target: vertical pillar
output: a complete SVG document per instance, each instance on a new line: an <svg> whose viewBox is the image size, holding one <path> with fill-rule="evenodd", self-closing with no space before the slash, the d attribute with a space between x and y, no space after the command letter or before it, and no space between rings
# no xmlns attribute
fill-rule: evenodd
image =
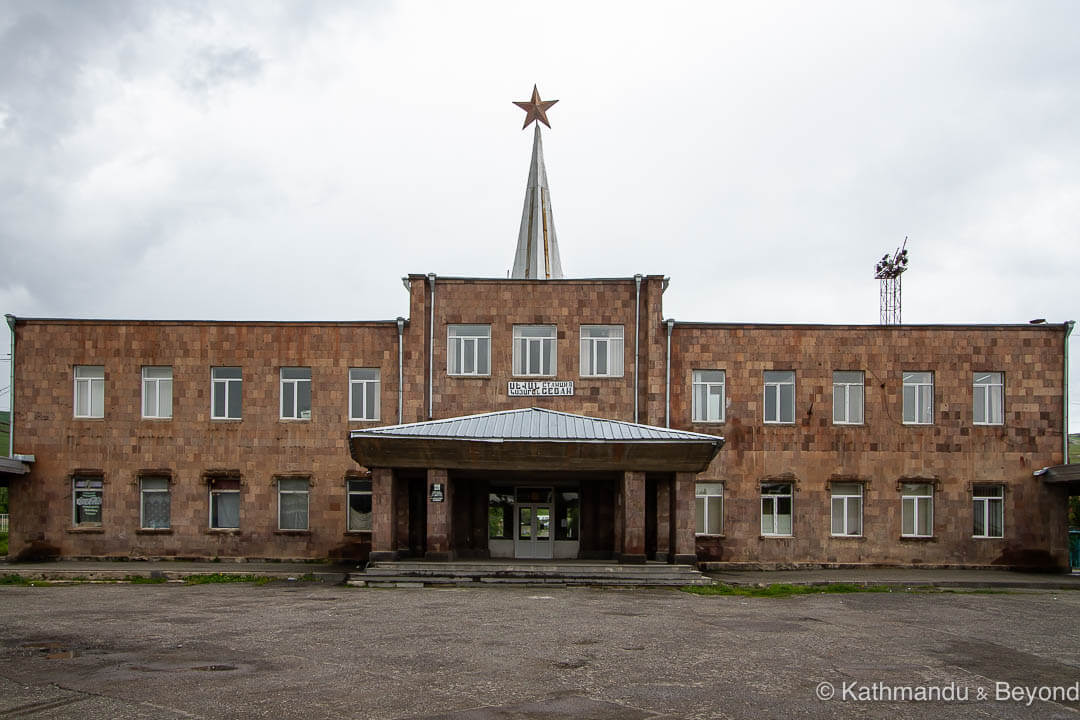
<svg viewBox="0 0 1080 720"><path fill-rule="evenodd" d="M369 557L369 561L397 560L396 519L396 496L393 470L389 468L372 468L372 549Z"/></svg>
<svg viewBox="0 0 1080 720"><path fill-rule="evenodd" d="M621 548L617 548L620 563L644 563L646 558L645 553L645 476L644 472L626 471L622 475L621 487L620 522L622 529L622 539Z"/></svg>
<svg viewBox="0 0 1080 720"><path fill-rule="evenodd" d="M672 479L663 477L656 482L656 521L657 525L656 532L657 545L656 550L656 561L666 562L670 556L671 527L670 523L671 511L671 500L670 502Z"/></svg>
<svg viewBox="0 0 1080 720"><path fill-rule="evenodd" d="M695 546L695 488L696 474L688 472L676 472L673 477L670 495L670 525L671 529L670 544L671 562L678 564L693 564L697 562Z"/></svg>
<svg viewBox="0 0 1080 720"><path fill-rule="evenodd" d="M451 546L452 530L452 497L448 481L448 475L446 469L427 469L427 547L425 555L426 560L447 561L453 560L453 550Z"/></svg>

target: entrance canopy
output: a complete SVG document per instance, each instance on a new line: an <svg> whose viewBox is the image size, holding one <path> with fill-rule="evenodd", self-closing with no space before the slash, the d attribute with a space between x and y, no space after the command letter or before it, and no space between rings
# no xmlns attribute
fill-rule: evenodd
<svg viewBox="0 0 1080 720"><path fill-rule="evenodd" d="M577 415L540 408L529 408L352 431L349 438L350 452L355 461L366 467L541 470L703 472L724 444L723 437L639 424Z"/></svg>
<svg viewBox="0 0 1080 720"><path fill-rule="evenodd" d="M1032 473L1037 477L1041 477L1044 483L1051 486L1067 487L1069 494L1080 494L1080 463L1047 467Z"/></svg>

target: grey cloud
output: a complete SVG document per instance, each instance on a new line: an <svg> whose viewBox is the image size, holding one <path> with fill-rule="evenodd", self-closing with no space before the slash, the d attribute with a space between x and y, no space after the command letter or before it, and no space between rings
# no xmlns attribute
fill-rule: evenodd
<svg viewBox="0 0 1080 720"><path fill-rule="evenodd" d="M179 84L189 92L203 97L217 87L232 82L251 81L258 77L263 68L263 61L254 49L247 47L234 48L204 47L193 54L185 65Z"/></svg>

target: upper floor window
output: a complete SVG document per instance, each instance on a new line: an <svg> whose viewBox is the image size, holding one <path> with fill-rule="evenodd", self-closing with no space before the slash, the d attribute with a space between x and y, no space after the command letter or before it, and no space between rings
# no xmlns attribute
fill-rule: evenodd
<svg viewBox="0 0 1080 720"><path fill-rule="evenodd" d="M280 373L281 401L281 419L311 419L311 369L300 367L282 367Z"/></svg>
<svg viewBox="0 0 1080 720"><path fill-rule="evenodd" d="M380 416L380 370L376 368L350 368L349 373L349 394L350 420L378 420Z"/></svg>
<svg viewBox="0 0 1080 720"><path fill-rule="evenodd" d="M907 424L933 424L933 374L929 372L903 372L903 422Z"/></svg>
<svg viewBox="0 0 1080 720"><path fill-rule="evenodd" d="M723 422L725 417L725 370L694 370L692 377L692 421L697 422Z"/></svg>
<svg viewBox="0 0 1080 720"><path fill-rule="evenodd" d="M764 422L769 423L794 423L795 411L794 393L795 389L795 371L764 371Z"/></svg>
<svg viewBox="0 0 1080 720"><path fill-rule="evenodd" d="M973 382L974 424L999 425L1003 423L1003 373L997 372L983 372L973 374Z"/></svg>
<svg viewBox="0 0 1080 720"><path fill-rule="evenodd" d="M718 535L723 533L723 512L724 490L723 483L697 483L695 493L696 515L696 523L695 528L697 534L711 534Z"/></svg>
<svg viewBox="0 0 1080 720"><path fill-rule="evenodd" d="M833 371L833 424L862 424L864 420L864 373L860 371Z"/></svg>
<svg viewBox="0 0 1080 720"><path fill-rule="evenodd" d="M74 366L74 411L75 417L90 418L102 418L104 405L104 366Z"/></svg>
<svg viewBox="0 0 1080 720"><path fill-rule="evenodd" d="M240 367L214 367L211 372L212 378L212 396L211 419L241 419L242 372Z"/></svg>
<svg viewBox="0 0 1080 720"><path fill-rule="evenodd" d="M72 481L73 485L73 524L77 526L100 526L102 522L103 490L103 481L101 477L75 476Z"/></svg>
<svg viewBox="0 0 1080 720"><path fill-rule="evenodd" d="M171 367L152 367L148 366L142 368L142 418L160 418L167 419L172 417L172 393L173 375Z"/></svg>
<svg viewBox="0 0 1080 720"><path fill-rule="evenodd" d="M1004 489L1002 485L988 485L978 484L973 486L973 510L974 514L973 537L990 538L1003 538L1003 525Z"/></svg>
<svg viewBox="0 0 1080 720"><path fill-rule="evenodd" d="M490 342L491 332L490 325L448 325L448 334L447 372L451 375L490 375Z"/></svg>
<svg viewBox="0 0 1080 720"><path fill-rule="evenodd" d="M556 345L557 331L555 326L547 325L515 325L513 331L513 374L520 376L554 376L556 371Z"/></svg>
<svg viewBox="0 0 1080 720"><path fill-rule="evenodd" d="M584 377L623 377L623 361L624 331L622 325L581 325L580 330L580 374Z"/></svg>

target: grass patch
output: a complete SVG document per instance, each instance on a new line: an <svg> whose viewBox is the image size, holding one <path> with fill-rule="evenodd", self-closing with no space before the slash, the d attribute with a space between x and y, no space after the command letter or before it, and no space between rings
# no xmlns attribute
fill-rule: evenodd
<svg viewBox="0 0 1080 720"><path fill-rule="evenodd" d="M270 577L247 574L233 574L213 573L211 574L204 574L192 575L184 578L184 584L189 585L213 584L232 583L251 583L255 585L265 585L274 579Z"/></svg>
<svg viewBox="0 0 1080 720"><path fill-rule="evenodd" d="M8 574L0 576L0 586L13 586L36 587L47 587L55 584L47 581L30 579L17 574Z"/></svg>
<svg viewBox="0 0 1080 720"><path fill-rule="evenodd" d="M8 553L8 533L0 533L0 557L6 556Z"/></svg>
<svg viewBox="0 0 1080 720"><path fill-rule="evenodd" d="M889 586L875 585L869 586L846 583L835 583L831 584L810 586L786 584L772 584L763 587L751 586L738 586L723 584L704 586L687 586L679 589L685 592L705 596L733 596L778 598L798 595L893 592L895 590Z"/></svg>
<svg viewBox="0 0 1080 720"><path fill-rule="evenodd" d="M150 577L129 575L124 578L123 582L134 584L159 584L167 582L166 578L162 576L156 577Z"/></svg>

